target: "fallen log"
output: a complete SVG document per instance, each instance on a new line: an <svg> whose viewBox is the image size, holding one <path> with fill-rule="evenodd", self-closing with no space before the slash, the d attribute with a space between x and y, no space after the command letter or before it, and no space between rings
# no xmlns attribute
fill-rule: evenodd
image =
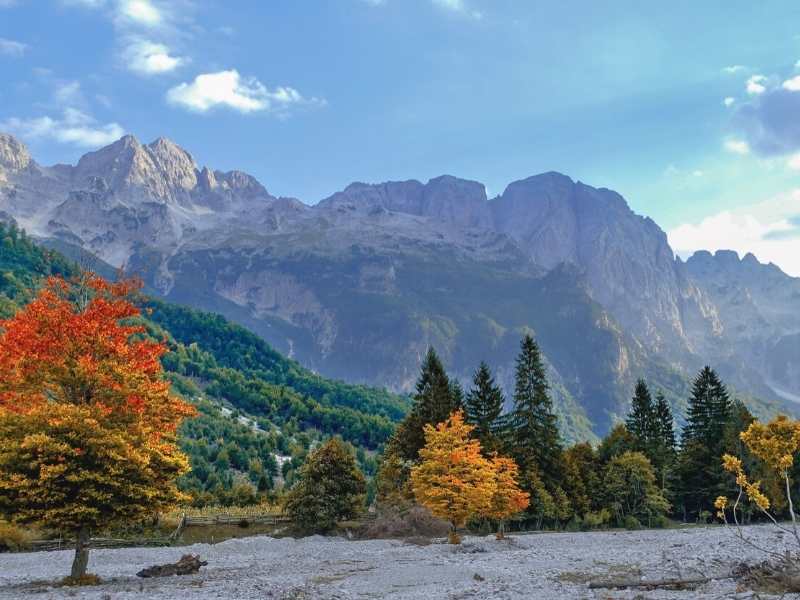
<svg viewBox="0 0 800 600"><path fill-rule="evenodd" d="M198 555L187 554L181 557L179 562L161 565L155 565L144 569L137 573L137 576L144 578L192 574L198 572L201 567L209 564L205 561L201 561Z"/></svg>
<svg viewBox="0 0 800 600"><path fill-rule="evenodd" d="M721 575L712 577L694 577L679 579L639 580L608 580L589 582L589 589L611 589L634 588L656 589L659 588L679 588L698 585L716 580L731 579L735 577L732 575Z"/></svg>

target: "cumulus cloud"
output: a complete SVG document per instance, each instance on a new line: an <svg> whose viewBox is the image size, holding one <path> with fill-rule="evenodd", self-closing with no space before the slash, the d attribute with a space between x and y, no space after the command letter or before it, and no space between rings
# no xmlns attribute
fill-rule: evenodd
<svg viewBox="0 0 800 600"><path fill-rule="evenodd" d="M800 74L783 82L782 87L786 90L793 92L800 92Z"/></svg>
<svg viewBox="0 0 800 600"><path fill-rule="evenodd" d="M48 139L84 148L94 148L109 144L125 134L124 129L117 123L100 124L91 116L75 108L66 108L59 119L48 116L27 119L11 118L0 123L0 128L16 134L23 138L36 139Z"/></svg>
<svg viewBox="0 0 800 600"><path fill-rule="evenodd" d="M728 107L732 106L735 102L735 98L731 97L728 97L724 98L723 103L726 107Z"/></svg>
<svg viewBox="0 0 800 600"><path fill-rule="evenodd" d="M746 85L746 90L748 94L753 95L760 95L766 91L766 84L767 78L762 75L753 75L747 80Z"/></svg>
<svg viewBox="0 0 800 600"><path fill-rule="evenodd" d="M151 0L120 0L118 7L118 18L148 27L154 27L162 24L164 20L164 16L161 10L155 6Z"/></svg>
<svg viewBox="0 0 800 600"><path fill-rule="evenodd" d="M167 93L167 101L171 104L182 107L194 112L205 113L216 108L228 108L245 114L264 111L285 115L292 106L307 104L320 104L325 102L316 98L306 99L296 90L290 87L280 87L270 90L254 77L242 77L235 69L198 75L191 83L183 83L172 88Z"/></svg>
<svg viewBox="0 0 800 600"><path fill-rule="evenodd" d="M0 55L4 55L14 57L22 57L28 49L28 45L18 41L0 37Z"/></svg>
<svg viewBox="0 0 800 600"><path fill-rule="evenodd" d="M761 156L777 156L789 154L800 150L800 91L792 91L791 86L782 85L773 87L738 107L733 117L732 126L755 153Z"/></svg>
<svg viewBox="0 0 800 600"><path fill-rule="evenodd" d="M677 254L685 257L698 250L734 250L743 255L750 251L762 262L773 262L790 275L800 277L800 188L766 202L733 210L724 211L708 217L697 223L682 224L668 232L669 243Z"/></svg>
<svg viewBox="0 0 800 600"><path fill-rule="evenodd" d="M145 39L133 38L123 52L123 58L127 67L132 71L144 75L150 75L166 73L173 71L185 63L186 59L172 54L168 46Z"/></svg>

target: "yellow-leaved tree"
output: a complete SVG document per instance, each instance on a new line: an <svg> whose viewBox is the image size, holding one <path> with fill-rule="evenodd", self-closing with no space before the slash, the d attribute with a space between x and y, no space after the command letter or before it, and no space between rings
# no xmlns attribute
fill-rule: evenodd
<svg viewBox="0 0 800 600"><path fill-rule="evenodd" d="M411 469L411 484L417 502L429 509L434 516L447 520L451 526L449 538L450 543L459 543L460 539L456 532L458 527L462 527L469 518L487 513L497 487L493 465L482 455L480 443L469 437L474 427L465 423L462 411L454 413L445 421L434 426L426 425L424 429L425 445L419 452L420 463Z"/></svg>
<svg viewBox="0 0 800 600"><path fill-rule="evenodd" d="M491 465L494 472L494 478L496 487L484 516L488 517L498 522L497 540L503 539L505 534L505 521L510 517L525 510L530 504L530 494L521 490L518 483L518 466L512 458L494 455L491 459Z"/></svg>
<svg viewBox="0 0 800 600"><path fill-rule="evenodd" d="M176 477L188 471L188 459L176 446L177 428L184 418L194 414L194 408L170 393L168 382L164 381L160 357L166 350L165 344L145 338L143 328L133 322L140 313L128 298L139 287L133 282L110 283L91 274L74 283L52 278L33 301L0 326L0 512L15 523L36 523L45 529L74 536L76 543L70 580L76 584L86 579L91 534L116 525L135 523L183 499L175 484Z"/></svg>
<svg viewBox="0 0 800 600"><path fill-rule="evenodd" d="M779 522L771 510L771 501L761 488L761 481L751 481L740 459L727 453L723 457L723 468L735 476L739 492L732 505L726 496L719 496L715 503L719 517L728 523L726 511L730 511L736 526L736 533L740 540L783 562L791 569L795 569L793 562L796 556L788 552L779 552L765 546L760 546L745 536L740 526L740 506L745 496L782 531L791 533L798 550L800 550L800 536L792 491L792 478L790 472L794 464L794 458L800 450L800 421L790 419L781 414L767 424L756 421L740 434L740 438L751 453L759 459L770 475L777 476L783 484L783 492L792 524L788 528Z"/></svg>

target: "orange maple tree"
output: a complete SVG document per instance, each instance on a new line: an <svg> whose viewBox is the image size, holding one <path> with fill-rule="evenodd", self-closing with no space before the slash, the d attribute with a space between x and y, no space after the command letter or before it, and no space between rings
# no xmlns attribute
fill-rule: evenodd
<svg viewBox="0 0 800 600"><path fill-rule="evenodd" d="M452 413L448 420L434 426L426 425L424 431L426 443L419 453L421 462L411 469L411 484L417 502L429 509L433 515L448 520L451 525L450 543L459 543L457 528L464 525L467 519L486 513L489 509L492 498L497 488L492 464L481 453L480 443L469 436L474 427L465 423L462 411Z"/></svg>
<svg viewBox="0 0 800 600"><path fill-rule="evenodd" d="M164 380L160 358L166 350L165 344L147 337L131 298L141 285L131 280L112 283L88 273L71 282L51 277L33 301L0 325L0 513L18 523L36 523L49 530L72 533L77 540L71 578L77 582L87 574L89 538L93 532L141 520L184 499L174 483L177 477L189 470L187 457L177 448L177 429L184 418L194 415L193 407L170 393L169 383Z"/></svg>
<svg viewBox="0 0 800 600"><path fill-rule="evenodd" d="M518 482L518 466L512 458L494 455L490 460L493 469L496 487L489 504L488 509L482 514L498 522L497 539L503 539L505 532L505 521L510 517L525 510L530 504L530 494L520 489Z"/></svg>

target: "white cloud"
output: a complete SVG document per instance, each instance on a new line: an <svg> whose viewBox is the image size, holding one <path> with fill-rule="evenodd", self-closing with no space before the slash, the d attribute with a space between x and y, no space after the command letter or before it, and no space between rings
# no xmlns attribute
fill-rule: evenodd
<svg viewBox="0 0 800 600"><path fill-rule="evenodd" d="M723 103L726 107L728 107L732 106L735 102L735 98L731 97L728 97L724 98Z"/></svg>
<svg viewBox="0 0 800 600"><path fill-rule="evenodd" d="M324 101L314 98L307 100L296 90L290 87L279 87L271 91L254 77L244 78L235 70L229 70L198 75L191 83L183 83L170 89L167 93L167 101L171 104L185 108L195 112L205 113L217 107L229 108L244 113L263 111L285 114L291 106L303 104L323 104Z"/></svg>
<svg viewBox="0 0 800 600"><path fill-rule="evenodd" d="M725 150L731 153L742 155L746 155L750 153L750 149L749 145L746 141L742 140L734 139L726 139L723 145Z"/></svg>
<svg viewBox="0 0 800 600"><path fill-rule="evenodd" d="M443 9L469 16L476 19L481 19L484 15L480 12L472 9L468 7L464 0L431 0L434 4Z"/></svg>
<svg viewBox="0 0 800 600"><path fill-rule="evenodd" d="M167 73L176 69L185 63L186 59L171 54L169 49L166 45L143 39L133 39L123 52L124 61L130 70L143 75L149 75Z"/></svg>
<svg viewBox="0 0 800 600"><path fill-rule="evenodd" d="M22 57L28 49L28 45L17 41L5 38L0 38L0 55L3 55L15 57Z"/></svg>
<svg viewBox="0 0 800 600"><path fill-rule="evenodd" d="M668 232L669 243L679 256L687 256L698 250L736 250L741 256L751 251L761 262L773 262L790 275L800 276L800 225L797 219L800 214L800 188L763 203L722 212L708 217L696 224L683 224Z"/></svg>
<svg viewBox="0 0 800 600"><path fill-rule="evenodd" d="M748 94L753 95L758 95L763 93L766 91L766 87L764 84L768 78L762 75L752 75L747 81L746 86L746 90Z"/></svg>
<svg viewBox="0 0 800 600"><path fill-rule="evenodd" d="M792 170L800 171L800 153L790 156L787 162L787 167Z"/></svg>
<svg viewBox="0 0 800 600"><path fill-rule="evenodd" d="M61 106L73 106L85 104L85 100L79 81L70 81L57 84L54 94L54 98L57 104Z"/></svg>
<svg viewBox="0 0 800 600"><path fill-rule="evenodd" d="M789 91L796 92L800 91L800 74L783 82L782 87Z"/></svg>
<svg viewBox="0 0 800 600"><path fill-rule="evenodd" d="M160 25L164 19L162 12L149 0L120 0L118 9L119 14L122 18L147 27L152 27Z"/></svg>
<svg viewBox="0 0 800 600"><path fill-rule="evenodd" d="M742 71L746 70L746 67L742 65L730 65L732 66L727 66L722 69L723 72L729 74L735 74Z"/></svg>
<svg viewBox="0 0 800 600"><path fill-rule="evenodd" d="M52 118L48 116L28 119L10 118L0 124L0 128L13 132L24 138L40 139L50 139L58 142L86 148L94 148L108 144L120 138L125 132L121 126L114 122L103 125L98 123L93 117L79 110L72 108L68 108L63 111L61 118Z"/></svg>

